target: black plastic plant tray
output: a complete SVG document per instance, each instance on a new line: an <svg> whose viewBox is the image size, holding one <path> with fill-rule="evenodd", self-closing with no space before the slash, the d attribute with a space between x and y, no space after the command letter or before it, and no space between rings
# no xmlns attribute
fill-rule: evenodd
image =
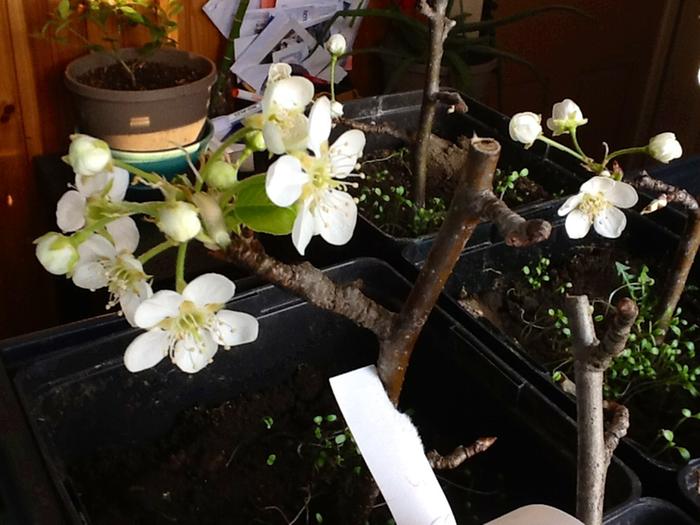
<svg viewBox="0 0 700 525"><path fill-rule="evenodd" d="M121 328L76 346L41 356L19 369L14 383L52 477L72 523L93 523L79 496L81 480L68 477L67 466L81 458L89 457L100 447L124 446L150 442L167 432L178 413L195 405L216 406L242 392L251 392L277 383L290 375L302 363L310 363L334 375L375 361L376 341L368 332L335 315L323 312L269 285L238 296L229 307L256 315L260 322L260 337L255 343L217 354L214 363L195 375L182 374L168 362L133 376L123 368L122 353L137 331ZM482 522L527 503L548 503L571 512L575 496L575 424L554 405L542 397L528 382L481 345L440 309L436 309L425 328L408 375L401 407L412 410L426 446L436 446L444 451L486 435L498 435L498 443L468 466L503 475L502 490L508 501L475 500L459 490L452 500L453 509L469 504ZM386 264L376 260L360 259L329 270L336 280L347 282L362 278L366 292L392 309L398 306L408 290L408 283ZM641 486L632 472L616 459L609 472L607 509L629 503L639 496Z"/></svg>
<svg viewBox="0 0 700 525"><path fill-rule="evenodd" d="M514 167L529 168L530 178L540 184L551 193L562 191L567 195L576 192L587 175L577 163L561 152L538 143L528 150L510 139L508 130L509 118L469 97L463 96L470 110L465 114L448 113L446 104L439 104L433 132L442 137L454 140L460 135L469 136L474 135L495 138L502 146L501 159ZM401 130L412 131L417 129L420 114L422 91L414 91L405 93L377 96L347 102L344 106L345 118L367 123L388 123ZM382 231L368 218L362 216L357 228L362 235L372 239L376 247L384 254L388 250L396 254L402 245L432 238L434 234L414 238L393 236ZM384 134L370 134L364 154L381 149L393 149L404 145L400 140ZM535 203L522 206L523 210Z"/></svg>
<svg viewBox="0 0 700 525"><path fill-rule="evenodd" d="M644 497L634 502L629 505L609 513L604 521L604 525L693 525L698 523L693 519L677 507L666 501L659 499L648 497Z"/></svg>
<svg viewBox="0 0 700 525"><path fill-rule="evenodd" d="M610 243L643 260L652 268L672 253L678 242L678 236L646 216L633 212L627 214L628 224L620 239L606 240L594 233L578 241L569 239L564 230L564 220L556 213L563 200L546 203L528 210L525 216L542 218L550 221L554 227L549 240L527 249L508 248L492 225L481 225L480 228L487 229L491 239L483 240L487 235L482 233L478 241L466 248L445 287L441 304L448 312L464 322L467 329L495 353L507 362L570 415L575 416L575 402L552 382L550 373L528 355L518 342L506 335L486 319L472 316L459 306L457 299L463 286L473 294L489 289L500 272L520 274L522 266L534 264L541 256L548 256L554 264L566 255L570 247L589 244L604 245ZM639 445L626 438L619 450L621 456L640 476L646 493L668 499L681 506L687 506L679 496L675 480L678 467L670 463L659 461L651 457ZM433 243L427 240L422 243L408 246L402 252L403 259L414 267L414 274L423 264ZM656 278L660 277L657 266Z"/></svg>

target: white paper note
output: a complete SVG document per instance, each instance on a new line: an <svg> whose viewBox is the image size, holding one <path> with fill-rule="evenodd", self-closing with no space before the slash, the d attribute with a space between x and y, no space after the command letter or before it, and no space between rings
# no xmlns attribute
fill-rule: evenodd
<svg viewBox="0 0 700 525"><path fill-rule="evenodd" d="M367 465L384 497L397 525L457 525L445 496L426 458L421 440L415 427L407 416L397 411L388 398L374 366L368 366L329 379L331 386L339 406Z"/></svg>

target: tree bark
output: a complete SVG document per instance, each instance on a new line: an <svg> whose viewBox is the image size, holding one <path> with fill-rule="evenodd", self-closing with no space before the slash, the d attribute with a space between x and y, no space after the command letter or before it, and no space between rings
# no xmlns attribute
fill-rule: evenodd
<svg viewBox="0 0 700 525"><path fill-rule="evenodd" d="M491 190L495 170L500 152L500 145L494 139L473 139L470 144L466 171L456 190L444 223L437 236L425 263L397 319L390 337L381 342L379 359L377 365L380 376L392 401L397 404L412 352L423 325L436 302L464 246L477 226L486 215L503 228L503 235L517 245L524 246L547 238L551 229L550 224L543 221L525 221L504 206L493 206L495 197Z"/></svg>
<svg viewBox="0 0 700 525"><path fill-rule="evenodd" d="M427 174L427 164L429 153L430 136L432 132L436 107L438 102L439 85L441 64L444 51L443 46L449 32L456 23L447 17L446 12L448 0L434 0L434 7L428 6L428 0L420 0L420 12L428 18L430 30L430 45L419 125L419 129L416 138L416 149L414 159L414 200L418 206L424 207L425 201Z"/></svg>
<svg viewBox="0 0 700 525"><path fill-rule="evenodd" d="M577 517L587 525L602 525L606 475L615 447L626 432L628 425L628 414L625 408L615 402L613 422L606 433L604 426L604 414L603 385L605 372L614 358L623 351L631 328L638 314L636 304L627 297L619 301L616 314L601 343L597 338L591 313L591 308L587 296L567 296L565 306L572 333L572 343L574 358L577 409L578 446L577 461Z"/></svg>

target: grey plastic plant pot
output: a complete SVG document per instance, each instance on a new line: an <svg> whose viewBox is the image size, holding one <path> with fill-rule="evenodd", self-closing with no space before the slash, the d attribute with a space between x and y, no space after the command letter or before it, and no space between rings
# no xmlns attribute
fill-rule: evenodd
<svg viewBox="0 0 700 525"><path fill-rule="evenodd" d="M73 97L77 111L78 127L82 132L105 140L113 148L128 151L155 151L190 145L197 140L207 118L210 91L216 77L216 67L210 59L197 54L177 49L161 48L145 55L134 49L124 49L117 51L121 60L140 60L180 67L186 66L199 74L199 80L170 88L136 91L113 90L93 87L80 82L80 78L94 69L109 66L115 63L115 59L108 53L95 52L81 57L70 63L65 71L65 82Z"/></svg>
<svg viewBox="0 0 700 525"><path fill-rule="evenodd" d="M85 491L94 489L67 468L82 458L90 458L101 449L138 446L165 435L183 410L196 406L216 406L243 393L251 394L280 383L303 364L314 366L330 376L364 366L376 360L377 344L373 335L342 318L323 311L270 285L239 294L228 307L257 316L261 326L257 342L219 353L212 364L196 375L181 374L168 361L134 376L125 370L121 359L125 346L137 333L123 323L83 329L61 342L59 351L46 351L46 341L35 340L46 352L33 352L27 341L13 352L13 361L22 363L14 374L14 383L49 473L71 523L100 523L97 515L104 509L86 506ZM499 491L469 492L446 489L455 513L468 511L480 524L526 504L546 503L571 513L575 497L576 430L573 421L538 393L530 384L474 339L454 319L438 308L432 313L421 336L408 374L401 406L414 412L412 417L426 445L443 451L482 436L496 435L499 439L492 449L469 462L468 471L478 471L482 490L494 484ZM409 283L382 261L361 258L327 270L329 276L339 282L363 281L365 292L389 308L396 309L409 290ZM638 499L641 489L637 477L615 457L609 472L606 508L610 511ZM236 510L221 509L219 523L238 524ZM164 523L162 516L150 514L120 523ZM177 523L204 523L195 516ZM113 501L122 501L123 494L109 493ZM5 445L0 427L0 453ZM22 360L22 352L34 356Z"/></svg>

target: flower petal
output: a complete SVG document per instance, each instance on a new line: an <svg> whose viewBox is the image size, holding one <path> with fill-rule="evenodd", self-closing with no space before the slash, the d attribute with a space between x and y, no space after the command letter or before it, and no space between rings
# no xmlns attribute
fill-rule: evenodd
<svg viewBox="0 0 700 525"><path fill-rule="evenodd" d="M634 187L624 182L614 181L615 183L605 196L605 197L610 203L619 208L630 208L636 205L638 201L638 196Z"/></svg>
<svg viewBox="0 0 700 525"><path fill-rule="evenodd" d="M262 130L265 143L267 148L271 153L279 155L286 153L281 129L275 122L266 121Z"/></svg>
<svg viewBox="0 0 700 525"><path fill-rule="evenodd" d="M310 111L308 121L308 147L317 157L321 157L321 145L327 142L331 131L332 122L331 113L331 105L330 100L324 96L315 101Z"/></svg>
<svg viewBox="0 0 700 525"><path fill-rule="evenodd" d="M91 175L77 175L75 181L76 189L85 197L89 197L100 193L107 185L110 179L109 172L104 171Z"/></svg>
<svg viewBox="0 0 700 525"><path fill-rule="evenodd" d="M310 181L310 176L302 170L301 162L295 157L289 155L285 155L273 163L268 169L265 182L265 187L268 198L275 204L282 207L289 206L298 200L301 195L303 186Z"/></svg>
<svg viewBox="0 0 700 525"><path fill-rule="evenodd" d="M342 245L348 242L351 238L355 228L357 216L357 207L352 197L348 194L344 192L336 190L328 190L323 196L316 211L316 229L327 242L334 245Z"/></svg>
<svg viewBox="0 0 700 525"><path fill-rule="evenodd" d="M315 233L315 219L310 210L311 199L308 198L302 202L293 226L292 233L292 240L294 245L300 254L304 255L305 249Z"/></svg>
<svg viewBox="0 0 700 525"><path fill-rule="evenodd" d="M289 117L287 124L282 133L282 137L284 142L285 152L301 151L307 149L309 137L309 126L308 119L302 112Z"/></svg>
<svg viewBox="0 0 700 525"><path fill-rule="evenodd" d="M183 296L176 292L169 290L162 290L157 292L149 299L143 302L137 309L134 316L134 321L136 325L142 328L152 328L165 319L171 317L178 315L180 305L184 300Z"/></svg>
<svg viewBox="0 0 700 525"><path fill-rule="evenodd" d="M565 223L565 228L568 236L572 239L579 239L585 237L589 232L591 224L591 218L588 214L584 213L577 209L573 209L567 216Z"/></svg>
<svg viewBox="0 0 700 525"><path fill-rule="evenodd" d="M231 346L249 343L256 340L258 336L259 324L255 317L246 313L227 310L221 310L216 315L218 322L218 327L216 331L213 331L212 335L217 343L227 348Z"/></svg>
<svg viewBox="0 0 700 525"><path fill-rule="evenodd" d="M580 191L585 193L592 194L596 194L600 192L605 194L611 190L615 184L616 180L615 182L611 177L597 176L593 176L580 187Z"/></svg>
<svg viewBox="0 0 700 525"><path fill-rule="evenodd" d="M164 358L168 354L169 340L170 335L168 331L158 329L154 329L138 336L127 348L124 355L124 363L127 369L131 372L138 372L154 366Z"/></svg>
<svg viewBox="0 0 700 525"><path fill-rule="evenodd" d="M610 206L596 215L594 222L594 230L600 235L607 238L618 238L626 226L627 220L624 212L612 206Z"/></svg>
<svg viewBox="0 0 700 525"><path fill-rule="evenodd" d="M57 225L64 232L70 232L77 231L85 225L85 221L86 201L85 197L75 190L71 190L63 194L57 203L56 216Z"/></svg>
<svg viewBox="0 0 700 525"><path fill-rule="evenodd" d="M173 362L183 371L187 373L195 373L201 370L211 362L218 349L218 345L212 338L210 334L206 329L199 332L200 339L199 344L190 336L177 342L174 349Z"/></svg>
<svg viewBox="0 0 700 525"><path fill-rule="evenodd" d="M366 142L365 134L359 130L349 130L342 134L334 143L329 151L334 177L339 178L352 172L356 164L358 159L362 155Z"/></svg>
<svg viewBox="0 0 700 525"><path fill-rule="evenodd" d="M562 216L566 215L579 206L583 199L584 195L583 193L579 193L568 198L564 203L558 210L558 215Z"/></svg>
<svg viewBox="0 0 700 525"><path fill-rule="evenodd" d="M135 222L131 217L122 217L107 224L106 229L113 239L115 248L119 252L123 252L133 253L138 246L139 240L139 232Z"/></svg>
<svg viewBox="0 0 700 525"><path fill-rule="evenodd" d="M119 295L119 300L120 306L125 318L131 326L137 326L135 323L135 312L142 303L145 300L152 296L153 294L151 287L147 282L143 281L137 285L138 293L127 290Z"/></svg>
<svg viewBox="0 0 700 525"><path fill-rule="evenodd" d="M108 194L109 199L113 202L120 202L124 200L130 181L130 177L128 171L119 167L113 167L111 171L108 174L112 182L112 184Z"/></svg>
<svg viewBox="0 0 700 525"><path fill-rule="evenodd" d="M97 261L101 259L113 260L116 256L116 249L106 238L99 234L95 234L79 245L78 252L80 259L79 263Z"/></svg>
<svg viewBox="0 0 700 525"><path fill-rule="evenodd" d="M108 280L104 266L98 262L88 262L84 264L77 263L72 278L73 281L76 286L93 291L108 285Z"/></svg>
<svg viewBox="0 0 700 525"><path fill-rule="evenodd" d="M293 77L281 79L275 82L266 90L263 102L263 112L292 111L303 112L306 107L312 100L314 93L314 87L311 81L303 77L293 76Z"/></svg>
<svg viewBox="0 0 700 525"><path fill-rule="evenodd" d="M235 284L229 279L222 275L214 273L210 273L199 276L188 284L183 291L182 296L186 299L195 303L199 308L209 304L224 304L230 300L234 295L235 291Z"/></svg>

